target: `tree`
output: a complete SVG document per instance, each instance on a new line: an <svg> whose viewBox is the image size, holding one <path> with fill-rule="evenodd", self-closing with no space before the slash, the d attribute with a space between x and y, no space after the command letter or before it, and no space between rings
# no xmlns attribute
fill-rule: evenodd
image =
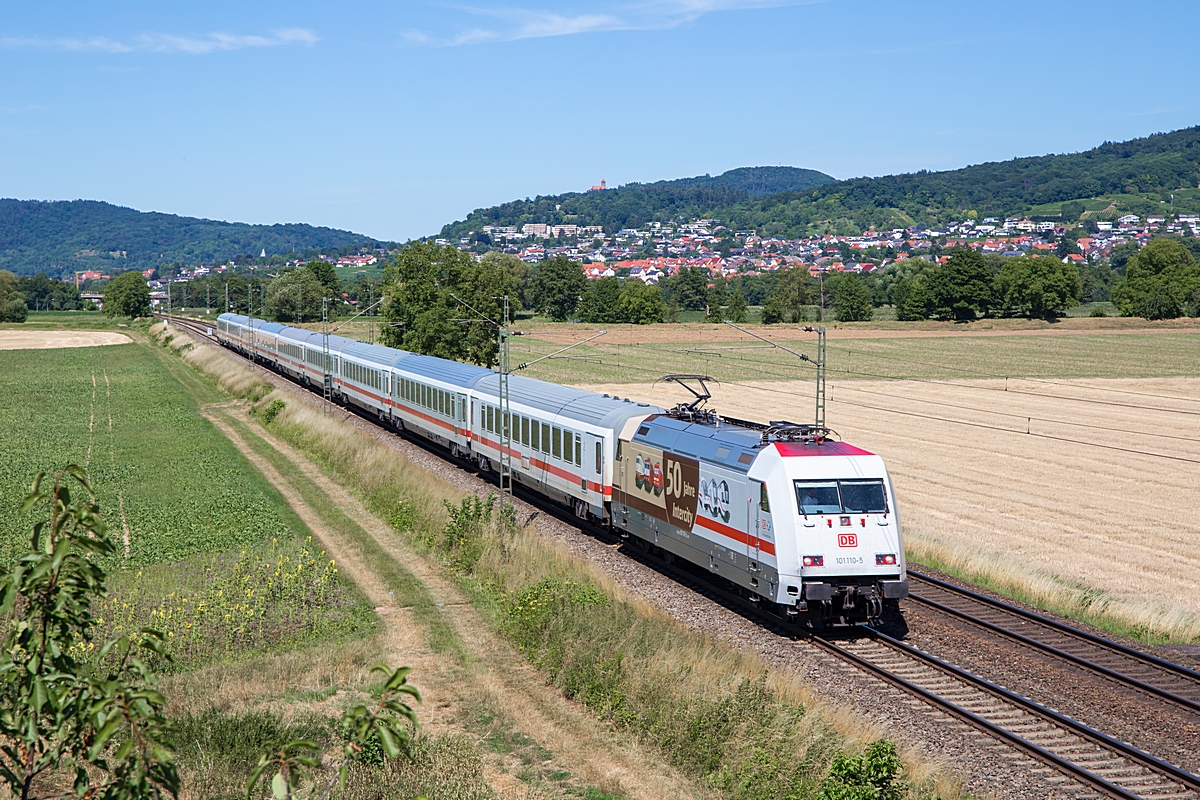
<svg viewBox="0 0 1200 800"><path fill-rule="evenodd" d="M863 280L856 274L848 273L839 281L834 294L834 310L839 321L868 321L872 319L874 309L871 299L871 294Z"/></svg>
<svg viewBox="0 0 1200 800"><path fill-rule="evenodd" d="M594 324L616 323L624 321L620 304L622 289L620 282L615 276L590 281L579 307L579 317L581 321Z"/></svg>
<svg viewBox="0 0 1200 800"><path fill-rule="evenodd" d="M677 274L668 278L666 282L666 286L671 298L681 309L692 310L704 310L708 305L708 273L699 267L680 269Z"/></svg>
<svg viewBox="0 0 1200 800"><path fill-rule="evenodd" d="M812 279L805 269L796 267L780 271L778 281L770 298L764 305L763 314L763 322L769 324L781 322L796 322L803 321L806 315L806 307L812 303L813 297Z"/></svg>
<svg viewBox="0 0 1200 800"><path fill-rule="evenodd" d="M138 651L164 658L159 634L146 630L136 641L127 636L95 647L92 601L105 596L105 573L98 561L115 553L85 472L72 464L48 486L44 474L37 475L19 513L44 509L42 520L35 524L27 552L16 561L12 571L0 571L0 612L4 633L0 656L0 777L14 798L61 797L65 794L47 779L53 774L73 773L73 795L119 800L177 795L180 783L168 738L169 727L162 711L166 700L153 688L157 681ZM78 484L74 500L67 481Z"/></svg>
<svg viewBox="0 0 1200 800"><path fill-rule="evenodd" d="M1140 244L1136 241L1128 241L1115 246L1109 254L1109 263L1114 272L1124 276L1128 262L1132 257L1136 256L1140 249Z"/></svg>
<svg viewBox="0 0 1200 800"><path fill-rule="evenodd" d="M512 275L517 287L517 295L522 308L530 308L531 304L528 297L528 288L533 270L532 266L515 255L498 251L490 251L483 256L482 260L490 265L494 264L506 268Z"/></svg>
<svg viewBox="0 0 1200 800"><path fill-rule="evenodd" d="M927 286L935 315L960 321L968 321L984 315L990 310L993 301L994 281L992 272L983 256L977 252L964 248L955 248L946 264L928 274Z"/></svg>
<svg viewBox="0 0 1200 800"><path fill-rule="evenodd" d="M735 284L729 294L729 298L725 313L728 320L735 323L746 323L749 306L745 296L740 285Z"/></svg>
<svg viewBox="0 0 1200 800"><path fill-rule="evenodd" d="M335 294L319 281L312 271L306 268L288 270L267 286L264 307L265 316L279 322L315 322L322 320L322 298L341 300L339 296ZM331 319L336 311L335 303L331 302L329 306Z"/></svg>
<svg viewBox="0 0 1200 800"><path fill-rule="evenodd" d="M719 323L728 318L726 307L730 301L730 293L728 283L723 279L719 278L714 282L714 286L708 291L706 306L706 321Z"/></svg>
<svg viewBox="0 0 1200 800"><path fill-rule="evenodd" d="M17 288L24 296L27 307L31 309L74 310L82 307L81 293L74 284L51 278L43 272L31 277L20 278L17 283Z"/></svg>
<svg viewBox="0 0 1200 800"><path fill-rule="evenodd" d="M1182 240L1172 237L1161 237L1153 240L1127 262L1125 278L1112 287L1112 299L1123 316L1140 316L1147 319L1175 318L1185 313L1200 314L1200 265Z"/></svg>
<svg viewBox="0 0 1200 800"><path fill-rule="evenodd" d="M18 290L18 280L12 272L0 271L0 322L11 322L20 323L25 322L27 315L27 308L24 294Z"/></svg>
<svg viewBox="0 0 1200 800"><path fill-rule="evenodd" d="M1082 280L1079 270L1074 266L1049 257L1035 258L1024 256L1007 259L996 279L998 304L1008 312L1051 320L1061 315L1066 309L1077 305L1082 291Z"/></svg>
<svg viewBox="0 0 1200 800"><path fill-rule="evenodd" d="M502 296L515 296L516 283L508 269L494 261L475 262L470 255L451 247L441 247L429 242L416 242L406 246L385 269L383 290L386 297L382 315L389 324L381 331L381 343L419 353L491 366L496 363L498 354L497 324L502 321Z"/></svg>
<svg viewBox="0 0 1200 800"><path fill-rule="evenodd" d="M554 321L567 321L575 311L587 287L587 281L582 264L560 256L541 262L535 269L530 280L528 290L532 307L537 311L546 313Z"/></svg>
<svg viewBox="0 0 1200 800"><path fill-rule="evenodd" d="M622 288L619 303L622 321L633 324L649 324L662 322L667 312L667 305L662 299L659 287L646 284L639 280L627 280Z"/></svg>
<svg viewBox="0 0 1200 800"><path fill-rule="evenodd" d="M334 297L341 292L341 286L334 267L330 262L320 259L309 262L303 267Z"/></svg>
<svg viewBox="0 0 1200 800"><path fill-rule="evenodd" d="M147 316L151 313L150 292L146 281L140 272L130 271L114 277L105 288L103 300L103 310L108 317L122 316L132 318Z"/></svg>

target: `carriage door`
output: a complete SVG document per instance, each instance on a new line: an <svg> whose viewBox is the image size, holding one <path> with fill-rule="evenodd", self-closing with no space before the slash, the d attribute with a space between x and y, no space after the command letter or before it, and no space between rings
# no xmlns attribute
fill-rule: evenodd
<svg viewBox="0 0 1200 800"><path fill-rule="evenodd" d="M748 545L750 556L750 572L756 572L762 571L759 561L763 542L774 542L769 502L765 484L755 481L750 481L751 495L749 499L751 527L750 531L751 539Z"/></svg>

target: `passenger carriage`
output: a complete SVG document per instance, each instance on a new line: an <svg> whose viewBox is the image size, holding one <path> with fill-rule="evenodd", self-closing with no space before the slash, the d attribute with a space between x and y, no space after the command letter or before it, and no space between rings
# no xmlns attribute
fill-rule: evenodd
<svg viewBox="0 0 1200 800"><path fill-rule="evenodd" d="M472 454L470 404L471 388L483 377L493 373L485 368L428 356L406 353L396 362L392 372L392 421L394 425L414 432L449 450L457 458L469 458Z"/></svg>
<svg viewBox="0 0 1200 800"><path fill-rule="evenodd" d="M612 495L613 461L617 433L632 419L643 418L657 409L652 406L519 376L510 376L509 384L512 442L511 463L515 480L572 508L579 518L609 519L608 503ZM499 394L499 375L489 370L473 390L472 437L477 453L495 463L500 461L504 421Z"/></svg>

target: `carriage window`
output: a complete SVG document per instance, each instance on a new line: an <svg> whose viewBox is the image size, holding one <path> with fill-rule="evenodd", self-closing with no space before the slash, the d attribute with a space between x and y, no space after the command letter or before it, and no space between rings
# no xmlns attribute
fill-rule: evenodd
<svg viewBox="0 0 1200 800"><path fill-rule="evenodd" d="M529 446L530 442L530 419L523 417L521 419L521 443L525 446Z"/></svg>
<svg viewBox="0 0 1200 800"><path fill-rule="evenodd" d="M795 488L799 510L803 514L838 514L842 511L836 482L817 482L795 481Z"/></svg>
<svg viewBox="0 0 1200 800"><path fill-rule="evenodd" d="M548 455L550 452L550 438L551 426L547 423L541 423L541 452Z"/></svg>
<svg viewBox="0 0 1200 800"><path fill-rule="evenodd" d="M761 510L770 514L770 506L767 491L766 483L758 485L760 486L760 496L759 505Z"/></svg>
<svg viewBox="0 0 1200 800"><path fill-rule="evenodd" d="M582 466L582 445L581 440L578 434L575 435L574 450L574 462L576 466Z"/></svg>
<svg viewBox="0 0 1200 800"><path fill-rule="evenodd" d="M562 458L562 430L555 426L552 430L552 455L556 458Z"/></svg>
<svg viewBox="0 0 1200 800"><path fill-rule="evenodd" d="M495 432L494 417L494 409L489 405L487 408L487 412L486 429L490 432Z"/></svg>
<svg viewBox="0 0 1200 800"><path fill-rule="evenodd" d="M531 426L531 432L530 445L531 449L536 451L541 450L540 441L540 435L541 425L534 419Z"/></svg>
<svg viewBox="0 0 1200 800"><path fill-rule="evenodd" d="M602 444L598 440L595 444L595 470L598 475L602 473Z"/></svg>

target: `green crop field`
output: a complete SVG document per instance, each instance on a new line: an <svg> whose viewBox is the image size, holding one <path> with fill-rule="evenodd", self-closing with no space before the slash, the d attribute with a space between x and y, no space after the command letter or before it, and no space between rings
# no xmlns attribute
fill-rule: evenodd
<svg viewBox="0 0 1200 800"><path fill-rule="evenodd" d="M85 348L0 351L0 432L0 564L10 564L25 545L35 517L15 513L33 475L75 463L88 469L117 552L107 563L115 593L99 612L113 631L136 630L146 625L162 630L174 642L173 653L185 663L197 663L211 657L370 627L359 601L309 544L310 533L277 493L201 413L200 402L223 399L172 355L153 346L142 343Z"/></svg>
<svg viewBox="0 0 1200 800"><path fill-rule="evenodd" d="M827 360L830 379L955 379L996 377L1162 377L1200 375L1200 332L1143 334L1113 334L1091 333L1048 335L893 337L829 340ZM811 376L812 367L788 353L747 337L739 341L722 332L697 331L688 342L681 330L678 342L638 342L638 332L622 328L593 343L531 366L521 374L561 383L646 383L670 373L701 373L726 381L795 380ZM514 366L560 349L563 345L527 336L514 344L511 360ZM816 357L815 335L809 339L778 342L789 349Z"/></svg>

